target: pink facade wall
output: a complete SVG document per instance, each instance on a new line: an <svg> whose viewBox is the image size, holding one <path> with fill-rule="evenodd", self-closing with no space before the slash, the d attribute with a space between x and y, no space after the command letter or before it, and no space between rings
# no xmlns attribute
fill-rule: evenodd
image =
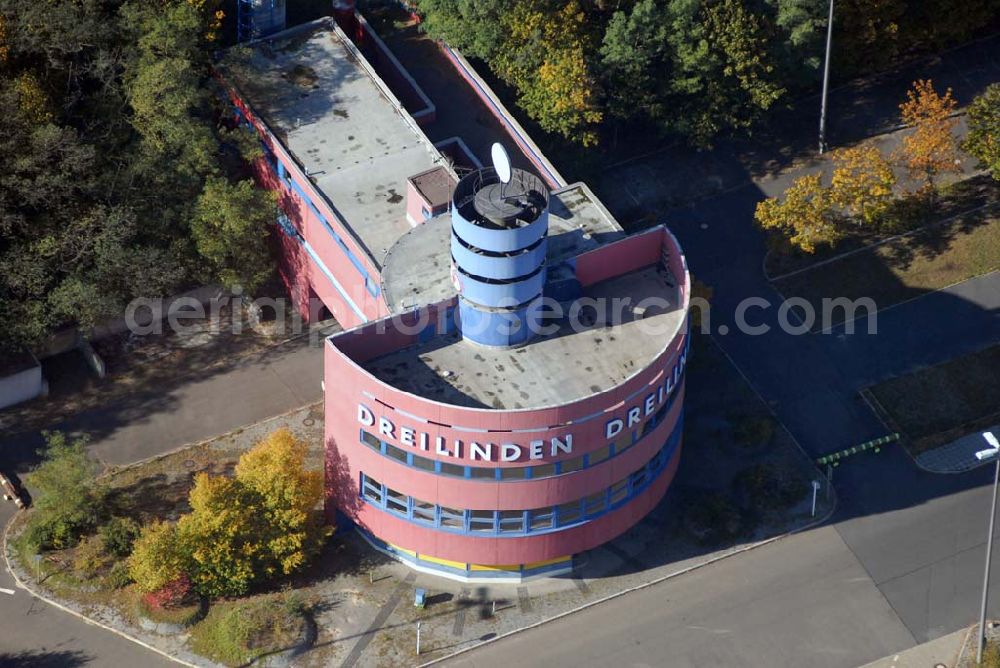
<svg viewBox="0 0 1000 668"><path fill-rule="evenodd" d="M398 492L431 503L454 508L516 510L544 508L576 500L605 489L647 464L678 425L683 405L683 363L686 356L686 320L652 363L618 386L568 404L530 410L508 411L461 407L437 402L390 387L361 368L361 362L419 342L421 327L412 327L412 333L399 331L388 321L373 322L330 339L325 350L328 511L336 507L383 541L442 559L489 565L521 564L561 557L592 548L620 534L642 518L662 497L676 468L680 449L657 480L624 506L578 526L522 536L488 536L461 534L418 525L369 505L359 498L359 485L362 472ZM459 465L510 467L545 464L569 459L606 447L608 420L627 419L628 411L641 407L641 423L626 430L639 429L662 404L657 392L665 386L677 396L664 420L624 453L576 472L532 480L483 480L448 477L414 468L379 454L359 442L361 428L378 435L378 420L383 417L393 425L392 435L379 438L425 457ZM674 238L659 227L636 240L604 247L612 262L595 255L584 259L582 270L589 281L604 280L602 265L617 265L614 275L664 260L679 279L683 310L687 311L688 276ZM523 446L518 460L485 462L471 457L471 442L500 444L508 441ZM452 452L456 439L462 442L461 457L436 454L433 446L422 451L400 440L400 426L427 434L430 444L441 436ZM421 317L425 327L437 328L447 321L438 314L453 305L453 300L407 314L408 327ZM552 455L548 445L553 438L565 442L572 436L572 452ZM546 443L543 460L530 460L529 442L537 439ZM372 413L375 424L368 427L359 422L359 403ZM649 400L656 408L647 410Z"/></svg>
<svg viewBox="0 0 1000 668"><path fill-rule="evenodd" d="M646 232L637 234L581 254L575 258L575 276L583 287L659 262L661 258L666 232L663 227L656 227Z"/></svg>
<svg viewBox="0 0 1000 668"><path fill-rule="evenodd" d="M256 178L262 186L279 193L279 204L294 227L320 258L337 283L339 290L305 250L301 243L289 238L279 229L275 234L280 252L279 269L290 295L303 315L309 315L308 299L311 288L343 326L350 327L388 315L388 309L381 297L375 297L365 287L360 274L329 232L300 195L280 179L265 159L260 159L254 166ZM367 252L303 173L301 169L263 121L258 118L233 89L229 89L231 100L251 123L291 178L334 229L340 238L362 264L373 281L378 284L380 273Z"/></svg>

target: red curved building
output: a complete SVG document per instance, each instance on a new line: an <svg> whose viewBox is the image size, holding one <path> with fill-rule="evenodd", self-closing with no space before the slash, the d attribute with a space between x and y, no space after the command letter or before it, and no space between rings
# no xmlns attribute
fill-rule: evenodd
<svg viewBox="0 0 1000 668"><path fill-rule="evenodd" d="M514 170L473 169L460 178L349 40L331 23L321 22L275 35L237 69L225 73L242 120L259 131L265 148L259 178L282 194L282 275L300 305L319 299L347 329L324 342L327 508L331 520L355 526L372 544L419 569L466 580L529 577L571 570L574 556L614 538L638 522L661 500L678 466L681 444L690 280L680 247L663 225L629 236L585 185L553 183L533 174L531 156L514 155ZM310 85L302 92L283 90L302 78Z"/></svg>

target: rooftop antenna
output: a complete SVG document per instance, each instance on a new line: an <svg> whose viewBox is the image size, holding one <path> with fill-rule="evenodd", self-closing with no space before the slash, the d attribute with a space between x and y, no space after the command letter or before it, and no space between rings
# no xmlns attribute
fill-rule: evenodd
<svg viewBox="0 0 1000 668"><path fill-rule="evenodd" d="M501 183L501 197L503 197L504 186L510 182L512 173L509 156L503 146L498 141L491 146L491 157L495 171Z"/></svg>

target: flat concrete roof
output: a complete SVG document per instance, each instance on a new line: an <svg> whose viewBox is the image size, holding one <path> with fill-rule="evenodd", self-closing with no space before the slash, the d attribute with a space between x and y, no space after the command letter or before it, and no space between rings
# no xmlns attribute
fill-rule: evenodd
<svg viewBox="0 0 1000 668"><path fill-rule="evenodd" d="M401 312L424 304L433 303L452 296L456 293L450 277L450 213L438 216L419 225L403 235L389 251L383 266L382 277L383 296L391 312ZM551 278L555 277L553 270L563 261L626 236L618 222L607 211L585 184L576 183L554 192L550 195L547 261Z"/></svg>
<svg viewBox="0 0 1000 668"><path fill-rule="evenodd" d="M334 210L345 221L379 267L387 251L409 228L405 216L406 178L447 163L331 19L323 19L270 36L245 47L230 48L219 68L294 157Z"/></svg>
<svg viewBox="0 0 1000 668"><path fill-rule="evenodd" d="M594 285L585 291L585 298L630 298L632 306L648 297L667 298L670 307L647 309L641 317L625 308L620 323L612 326L594 325L576 332L566 317L560 322L558 332L534 339L525 346L512 349L494 349L466 342L456 333L439 336L427 342L385 355L364 363L364 368L382 381L402 390L436 401L462 406L513 410L547 407L577 400L613 388L648 366L672 339L683 322L676 282L662 266L649 266Z"/></svg>

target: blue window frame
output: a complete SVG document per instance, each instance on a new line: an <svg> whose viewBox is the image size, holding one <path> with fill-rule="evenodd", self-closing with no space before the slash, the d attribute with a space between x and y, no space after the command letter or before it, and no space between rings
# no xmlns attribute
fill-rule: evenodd
<svg viewBox="0 0 1000 668"><path fill-rule="evenodd" d="M470 535L513 536L553 531L590 521L625 504L648 487L664 469L680 440L682 424L680 420L672 434L647 464L609 487L582 498L555 506L528 510L465 510L439 506L405 495L361 474L361 497L367 503L417 524L445 531Z"/></svg>

